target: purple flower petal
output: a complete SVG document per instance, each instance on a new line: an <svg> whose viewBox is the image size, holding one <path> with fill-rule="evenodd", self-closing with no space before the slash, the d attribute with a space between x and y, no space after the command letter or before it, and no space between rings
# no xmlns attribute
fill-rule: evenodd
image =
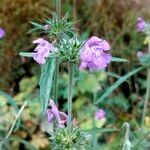
<svg viewBox="0 0 150 150"><path fill-rule="evenodd" d="M0 29L0 38L3 38L5 34L5 32L1 27Z"/></svg>
<svg viewBox="0 0 150 150"><path fill-rule="evenodd" d="M55 116L56 121L58 125L58 127L62 127L64 124L65 123L67 122L68 116L63 112L59 111L57 106L56 105L53 101L53 100L50 99L50 103L49 103L51 107L51 108L47 110L47 118L50 123Z"/></svg>
<svg viewBox="0 0 150 150"><path fill-rule="evenodd" d="M138 17L136 27L138 31L139 32L143 32L146 26L146 22L140 17Z"/></svg>
<svg viewBox="0 0 150 150"><path fill-rule="evenodd" d="M33 59L39 63L40 64L44 64L46 62L46 58L50 55L50 52L55 52L58 50L53 46L54 45L45 40L41 38L38 39L34 41L33 42L33 43L38 44L34 51L37 52L33 54Z"/></svg>
<svg viewBox="0 0 150 150"><path fill-rule="evenodd" d="M108 42L106 40L102 40L98 45L100 45L98 46L102 48L101 49L106 51L110 50L110 46Z"/></svg>
<svg viewBox="0 0 150 150"><path fill-rule="evenodd" d="M92 36L91 38L87 40L87 43L89 46L90 47L97 45L101 42L102 42L102 39L99 38L95 36Z"/></svg>
<svg viewBox="0 0 150 150"><path fill-rule="evenodd" d="M46 115L47 113L47 118L49 123L51 123L53 118L54 118L54 114L52 113L50 109L48 109Z"/></svg>
<svg viewBox="0 0 150 150"><path fill-rule="evenodd" d="M95 118L99 120L103 119L104 117L105 119L105 115L106 115L104 110L103 109L99 109L95 114Z"/></svg>
<svg viewBox="0 0 150 150"><path fill-rule="evenodd" d="M80 65L80 69L98 70L100 70L106 68L108 64L109 64L111 60L111 56L110 54L106 54L106 52L104 52L110 50L110 46L108 42L107 41L94 36L92 37L88 40L86 42L82 48L81 47L80 58L81 62Z"/></svg>
<svg viewBox="0 0 150 150"><path fill-rule="evenodd" d="M47 42L43 39L41 38L40 38L37 39L32 42L35 44L39 44Z"/></svg>
<svg viewBox="0 0 150 150"><path fill-rule="evenodd" d="M82 70L83 70L87 68L87 63L85 62L81 62L79 67L81 71Z"/></svg>
<svg viewBox="0 0 150 150"><path fill-rule="evenodd" d="M93 55L92 51L88 45L86 43L85 45L81 51L81 53L80 58L84 61L88 62L92 60L92 55Z"/></svg>
<svg viewBox="0 0 150 150"><path fill-rule="evenodd" d="M63 112L59 111L60 119L60 124L63 124L67 122L68 116Z"/></svg>

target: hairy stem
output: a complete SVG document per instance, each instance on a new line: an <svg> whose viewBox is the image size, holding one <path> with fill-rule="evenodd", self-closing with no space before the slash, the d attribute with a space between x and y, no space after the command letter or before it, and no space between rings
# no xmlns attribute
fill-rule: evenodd
<svg viewBox="0 0 150 150"><path fill-rule="evenodd" d="M71 62L69 62L68 65L68 72L69 76L68 83L68 123L67 124L68 128L71 128L72 124L72 98L73 86L74 72L74 64Z"/></svg>
<svg viewBox="0 0 150 150"><path fill-rule="evenodd" d="M93 132L92 145L93 143L93 150L96 150L97 144L97 138L96 133ZM92 114L92 127L95 128L96 126L95 119L95 115L94 117L95 113L95 109ZM93 104L95 107L96 96L96 92L94 92L93 95Z"/></svg>
<svg viewBox="0 0 150 150"><path fill-rule="evenodd" d="M148 69L147 74L147 80L146 93L145 98L143 111L142 116L141 126L143 130L144 128L144 121L146 116L148 103L149 98L150 94L150 69ZM149 36L148 48L148 52L150 55L150 38Z"/></svg>
<svg viewBox="0 0 150 150"><path fill-rule="evenodd" d="M56 0L56 13L59 21L61 18L61 0Z"/></svg>
<svg viewBox="0 0 150 150"><path fill-rule="evenodd" d="M8 133L5 138L6 139L10 138L9 137L12 133L16 123L22 112L27 105L27 100L20 109L17 115L16 116L14 121Z"/></svg>
<svg viewBox="0 0 150 150"><path fill-rule="evenodd" d="M58 83L59 69L59 61L57 57L56 60L56 65L54 75L54 92L53 90L54 93L53 94L55 103L58 104Z"/></svg>

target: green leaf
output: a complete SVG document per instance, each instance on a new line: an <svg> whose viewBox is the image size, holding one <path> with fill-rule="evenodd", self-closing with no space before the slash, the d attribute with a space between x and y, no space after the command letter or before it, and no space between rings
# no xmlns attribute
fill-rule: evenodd
<svg viewBox="0 0 150 150"><path fill-rule="evenodd" d="M39 84L40 86L40 97L42 106L42 110L44 114L47 108L48 102L48 101L50 97L50 95L52 84L53 76L55 68L55 58L48 58L46 62L42 68L41 76Z"/></svg>
<svg viewBox="0 0 150 150"><path fill-rule="evenodd" d="M107 97L119 86L130 77L143 69L144 69L144 67L140 67L136 69L131 71L131 72L128 73L118 79L113 85L106 89L106 90L102 96L94 103L97 104L102 101Z"/></svg>
<svg viewBox="0 0 150 150"><path fill-rule="evenodd" d="M112 57L111 61L114 62L127 62L127 60L123 58L113 57Z"/></svg>
<svg viewBox="0 0 150 150"><path fill-rule="evenodd" d="M33 53L27 52L20 52L19 54L20 56L29 57L33 57Z"/></svg>
<svg viewBox="0 0 150 150"><path fill-rule="evenodd" d="M43 29L43 25L40 24L35 22L29 22L35 27L27 32L29 33L34 32L34 31Z"/></svg>
<svg viewBox="0 0 150 150"><path fill-rule="evenodd" d="M77 88L81 93L90 92L92 92L90 93L96 92L101 88L98 82L97 83L98 80L96 76L92 74L89 74L85 72L84 72L80 74L80 79L77 84Z"/></svg>
<svg viewBox="0 0 150 150"><path fill-rule="evenodd" d="M35 22L30 22L32 25L39 29L43 29L43 25L39 24Z"/></svg>
<svg viewBox="0 0 150 150"><path fill-rule="evenodd" d="M97 127L93 128L89 130L85 130L86 132L95 133L100 133L113 132L119 131L119 129L111 128L95 128Z"/></svg>
<svg viewBox="0 0 150 150"><path fill-rule="evenodd" d="M143 57L139 58L142 65L144 66L148 66L149 68L150 64L150 55L149 54L145 54Z"/></svg>
<svg viewBox="0 0 150 150"><path fill-rule="evenodd" d="M2 91L0 91L0 95L4 96L9 104L14 107L14 108L16 112L16 114L19 110L15 101L10 95Z"/></svg>
<svg viewBox="0 0 150 150"><path fill-rule="evenodd" d="M107 75L111 77L118 78L120 78L120 76L115 73L111 72L106 72Z"/></svg>

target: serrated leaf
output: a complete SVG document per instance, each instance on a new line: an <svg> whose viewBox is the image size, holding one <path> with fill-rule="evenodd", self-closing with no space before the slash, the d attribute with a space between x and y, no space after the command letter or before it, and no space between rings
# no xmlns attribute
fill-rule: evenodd
<svg viewBox="0 0 150 150"><path fill-rule="evenodd" d="M127 62L127 60L123 58L113 57L112 57L111 61L114 62Z"/></svg>
<svg viewBox="0 0 150 150"><path fill-rule="evenodd" d="M33 53L27 52L20 52L19 54L20 56L29 57L33 57Z"/></svg>
<svg viewBox="0 0 150 150"><path fill-rule="evenodd" d="M131 72L128 73L118 79L113 85L106 89L106 90L102 96L94 103L97 104L102 101L107 97L119 86L130 77L143 69L144 69L144 67L140 67L136 69L131 71Z"/></svg>
<svg viewBox="0 0 150 150"><path fill-rule="evenodd" d="M46 109L47 109L48 101L50 97L50 95L52 84L53 76L55 68L55 58L48 58L46 62L42 68L42 70L39 84L40 86L40 96L42 108L43 113L45 113Z"/></svg>

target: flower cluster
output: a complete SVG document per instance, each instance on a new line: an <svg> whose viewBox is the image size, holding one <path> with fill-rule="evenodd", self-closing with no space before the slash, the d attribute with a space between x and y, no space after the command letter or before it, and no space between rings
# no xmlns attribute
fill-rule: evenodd
<svg viewBox="0 0 150 150"><path fill-rule="evenodd" d="M105 40L99 38L95 36L92 37L86 41L84 45L81 49L80 54L80 61L81 59L80 69L98 70L100 70L106 68L107 66L110 62L112 57L111 54L107 53L110 49L110 47L109 43Z"/></svg>
<svg viewBox="0 0 150 150"><path fill-rule="evenodd" d="M68 116L63 112L59 111L57 106L56 105L53 101L53 100L50 99L50 103L49 104L51 108L49 109L47 109L47 118L49 123L51 123L54 118L56 119L58 127L62 127L67 121Z"/></svg>
<svg viewBox="0 0 150 150"><path fill-rule="evenodd" d="M146 22L140 17L138 17L136 27L138 32L143 32L146 26Z"/></svg>
<svg viewBox="0 0 150 150"><path fill-rule="evenodd" d="M35 51L33 54L33 59L39 63L40 64L44 64L46 62L46 58L50 55L50 52L57 51L57 49L53 46L54 45L45 40L41 38L38 39L32 42L39 45L35 48L34 52Z"/></svg>
<svg viewBox="0 0 150 150"><path fill-rule="evenodd" d="M3 38L5 34L5 32L1 27L0 29L0 38Z"/></svg>

